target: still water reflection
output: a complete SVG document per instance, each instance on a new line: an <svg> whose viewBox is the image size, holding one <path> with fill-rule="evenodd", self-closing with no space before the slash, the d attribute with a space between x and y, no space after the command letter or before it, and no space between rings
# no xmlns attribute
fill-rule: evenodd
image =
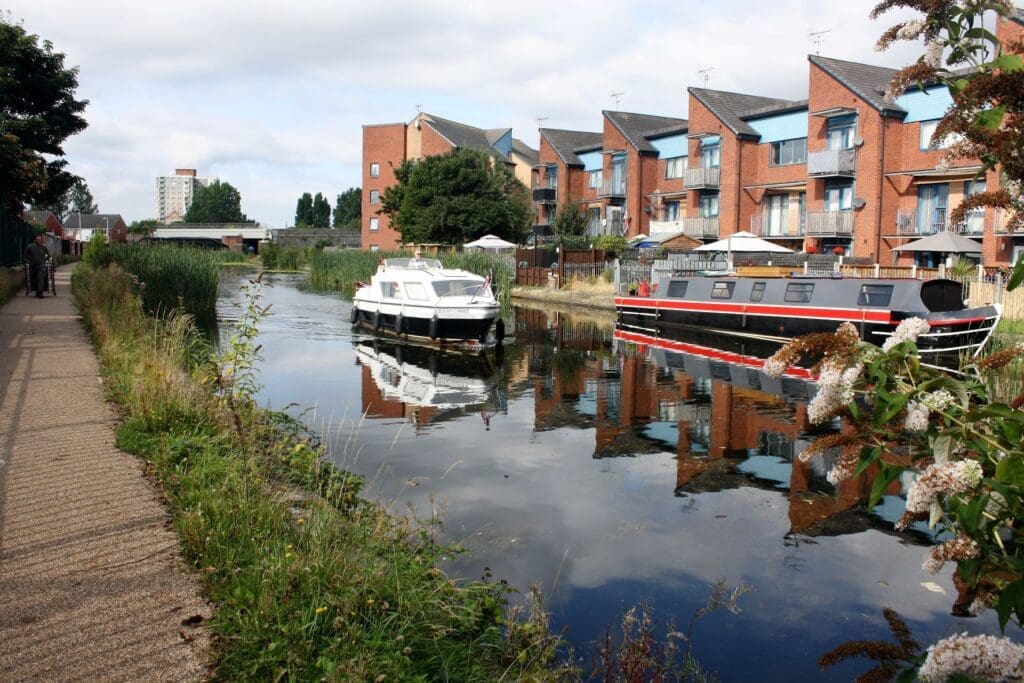
<svg viewBox="0 0 1024 683"><path fill-rule="evenodd" d="M725 680L848 680L867 667L858 663L821 672L815 663L821 654L847 639L888 637L880 609L890 605L908 620L923 643L960 631L996 632L994 617L963 621L947 615L954 596L949 572L933 578L919 568L930 536L920 528L900 535L891 529L900 507L901 484L895 482L882 506L871 515L859 504L865 486L849 481L837 491L825 480L829 462L798 460L811 432L805 409L814 388L797 376L774 381L744 363L743 348L700 353L707 340L665 348L614 332L612 318L574 312L516 309L506 346L476 356L454 355L357 336L349 329L347 300L301 291L299 276L273 276L264 299L274 307L262 326L261 403L302 413L330 444L336 462L369 478L368 492L395 510L426 516L440 508L446 537L469 549L444 567L454 576L477 577L487 568L522 589L538 583L547 595L554 623L589 663L589 646L630 607L647 600L660 618L687 623L717 577L756 588L742 599L743 614L716 613L696 625L694 648L702 663ZM219 309L226 322L233 317L238 282L227 282Z"/></svg>

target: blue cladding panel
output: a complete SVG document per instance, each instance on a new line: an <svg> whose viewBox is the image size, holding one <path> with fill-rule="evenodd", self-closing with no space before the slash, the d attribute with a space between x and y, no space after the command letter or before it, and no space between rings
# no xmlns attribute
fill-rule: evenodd
<svg viewBox="0 0 1024 683"><path fill-rule="evenodd" d="M760 143L769 143L801 138L806 138L808 134L808 114L806 110L799 111L745 121L761 135Z"/></svg>
<svg viewBox="0 0 1024 683"><path fill-rule="evenodd" d="M589 171L602 170L602 154L599 150L594 152L582 153L577 155L584 165L584 170Z"/></svg>
<svg viewBox="0 0 1024 683"><path fill-rule="evenodd" d="M704 137L700 138L700 147L706 147L713 146L721 143L721 135L712 135Z"/></svg>
<svg viewBox="0 0 1024 683"><path fill-rule="evenodd" d="M930 88L923 92L916 87L909 90L896 100L896 104L907 110L908 114L903 123L908 123L938 119L942 118L953 104L952 99L946 87L940 87Z"/></svg>
<svg viewBox="0 0 1024 683"><path fill-rule="evenodd" d="M512 139L512 135L511 131L508 131L492 145L497 150L506 156L507 156L511 153Z"/></svg>
<svg viewBox="0 0 1024 683"><path fill-rule="evenodd" d="M672 136L648 140L659 152L659 157L663 159L687 156L688 152L688 140L685 135L676 135Z"/></svg>

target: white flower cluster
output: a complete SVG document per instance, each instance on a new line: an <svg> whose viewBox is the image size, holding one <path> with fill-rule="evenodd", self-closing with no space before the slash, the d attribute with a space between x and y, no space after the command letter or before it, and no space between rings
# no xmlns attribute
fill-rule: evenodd
<svg viewBox="0 0 1024 683"><path fill-rule="evenodd" d="M940 493L952 494L965 492L977 486L981 482L982 470L979 462L972 460L961 460L957 461L930 465L911 486L907 493L906 510L911 513L920 513L927 512Z"/></svg>
<svg viewBox="0 0 1024 683"><path fill-rule="evenodd" d="M928 421L930 413L929 408L924 402L919 402L911 400L907 404L907 414L905 420L904 427L907 431L916 432L922 432L927 430L928 426Z"/></svg>
<svg viewBox="0 0 1024 683"><path fill-rule="evenodd" d="M780 354L776 354L765 361L762 369L765 374L772 378L780 378L787 367L787 364L777 356Z"/></svg>
<svg viewBox="0 0 1024 683"><path fill-rule="evenodd" d="M888 351L898 344L907 341L915 342L920 335L931 330L928 322L920 318L912 317L901 321L894 332L884 343L882 347L882 351Z"/></svg>
<svg viewBox="0 0 1024 683"><path fill-rule="evenodd" d="M921 399L921 403L932 411L942 411L957 401L956 397L952 393L945 389L940 389L924 395Z"/></svg>
<svg viewBox="0 0 1024 683"><path fill-rule="evenodd" d="M977 557L980 553L980 548L974 540L965 536L960 536L951 540L931 548L928 556L924 561L922 566L925 571L931 574L937 574L947 561L958 561Z"/></svg>
<svg viewBox="0 0 1024 683"><path fill-rule="evenodd" d="M920 19L907 22L901 26L896 35L898 39L909 40L913 40L919 37L926 27L928 22L924 19Z"/></svg>
<svg viewBox="0 0 1024 683"><path fill-rule="evenodd" d="M846 367L834 361L824 363L820 369L819 377L817 383L817 393L808 405L808 418L812 424L820 424L833 415L841 408L854 400L854 394L853 387L860 376L863 368L858 364Z"/></svg>
<svg viewBox="0 0 1024 683"><path fill-rule="evenodd" d="M841 482L852 477L856 469L857 461L848 459L840 459L830 469L826 476L827 481L837 488Z"/></svg>
<svg viewBox="0 0 1024 683"><path fill-rule="evenodd" d="M931 41L926 44L924 57L924 61L927 65L937 69L941 68L944 45L941 41Z"/></svg>
<svg viewBox="0 0 1024 683"><path fill-rule="evenodd" d="M946 681L955 674L960 674L973 680L994 681L1024 681L1024 646L1013 643L1009 638L986 635L969 636L965 633L940 640L929 648L924 663L918 671L918 678L925 683Z"/></svg>

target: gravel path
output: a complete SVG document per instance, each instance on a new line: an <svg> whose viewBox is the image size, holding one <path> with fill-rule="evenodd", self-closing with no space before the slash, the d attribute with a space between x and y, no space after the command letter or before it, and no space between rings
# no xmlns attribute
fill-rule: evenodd
<svg viewBox="0 0 1024 683"><path fill-rule="evenodd" d="M115 415L102 396L96 360L69 292L70 267L57 271L57 296L40 299L19 293L0 310L0 564L0 680L200 680L206 677L210 646L205 624L211 610L200 597L198 579L184 570L178 540L154 486L144 477L142 462L114 448Z"/></svg>

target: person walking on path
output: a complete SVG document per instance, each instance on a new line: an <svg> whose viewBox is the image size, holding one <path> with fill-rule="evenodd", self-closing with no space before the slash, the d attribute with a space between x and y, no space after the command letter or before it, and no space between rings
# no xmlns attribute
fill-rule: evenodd
<svg viewBox="0 0 1024 683"><path fill-rule="evenodd" d="M58 297L43 311L23 297L15 297L0 310L0 465L0 681L58 680L197 681L209 678L210 649L206 623L212 611L200 596L198 578L184 568L179 540L153 486L144 477L143 463L115 448L115 414L103 398L97 360L70 297ZM69 284L71 267L55 274L61 287Z"/></svg>
<svg viewBox="0 0 1024 683"><path fill-rule="evenodd" d="M32 244L27 245L24 255L24 259L28 269L26 276L30 278L31 288L37 298L43 298L45 292L48 288L48 269L51 265L52 257L44 242L45 238L42 234L37 234Z"/></svg>

